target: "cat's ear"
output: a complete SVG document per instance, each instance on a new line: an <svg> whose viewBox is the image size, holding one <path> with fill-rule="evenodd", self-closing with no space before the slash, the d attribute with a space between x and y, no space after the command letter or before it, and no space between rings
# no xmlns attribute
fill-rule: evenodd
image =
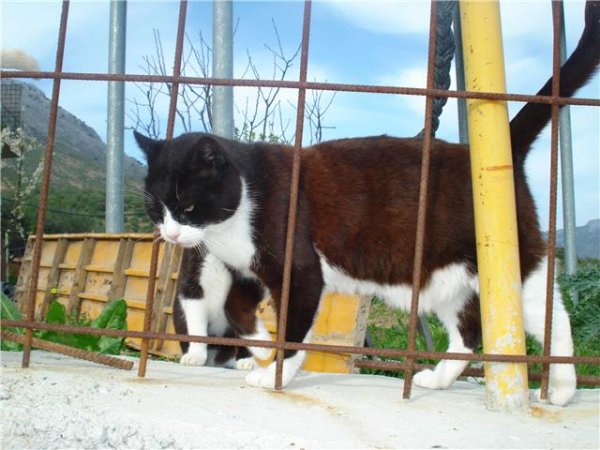
<svg viewBox="0 0 600 450"><path fill-rule="evenodd" d="M226 163L226 159L224 150L219 142L210 136L205 136L200 138L195 147L194 158L194 162L197 166L214 168L218 168Z"/></svg>
<svg viewBox="0 0 600 450"><path fill-rule="evenodd" d="M141 134L134 130L134 136L137 143L140 148L145 154L148 161L158 155L164 144L164 141L160 140L155 140Z"/></svg>

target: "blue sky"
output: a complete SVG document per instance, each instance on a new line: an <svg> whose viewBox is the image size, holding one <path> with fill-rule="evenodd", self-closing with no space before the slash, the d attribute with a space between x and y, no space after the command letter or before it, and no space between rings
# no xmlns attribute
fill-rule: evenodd
<svg viewBox="0 0 600 450"><path fill-rule="evenodd" d="M345 1L325 2L317 1L313 3L308 76L310 80L347 83L425 87L429 3L425 1ZM551 17L550 2L546 0L527 1L503 0L501 6L508 92L534 94L551 73ZM338 93L325 117L324 139L385 133L397 136L413 136L423 127L424 100L416 97L378 94ZM250 54L262 78L272 78L273 58L265 44L275 48L276 40L272 22L276 23L285 53L293 54L301 40L303 3L290 1L266 2L234 2L234 17L238 24L234 42L234 76L242 77ZM2 48L22 48L37 58L43 71L53 69L60 14L60 1L20 1L2 0ZM109 2L74 0L71 4L65 58L65 71L84 72L103 72L107 70ZM599 142L600 114L598 108L572 107L575 163L577 225L582 225L591 219L600 217L600 177ZM160 30L168 69L172 63L178 12L178 1L129 1L127 31L127 72L142 73L143 56L153 53L153 29ZM106 82L62 81L60 105L79 117L106 139ZM527 171L538 206L542 227L548 227L549 128L537 142L527 162ZM189 2L186 31L195 43L200 30L210 44L212 31L212 3L205 1ZM583 2L567 1L565 5L568 51L575 46L583 25ZM438 137L457 142L457 116L455 102L450 100L442 116ZM283 90L280 94L284 119L293 128L294 104L297 98L296 90ZM235 100L239 108L255 96L255 89L235 88ZM600 82L597 75L578 95L598 98ZM143 159L128 133L125 150L129 155ZM50 96L51 83L48 79L32 81ZM298 59L285 78L292 80L298 78L299 64ZM130 100L139 93L134 84L127 84L126 95ZM509 103L510 117L522 106L518 103ZM165 99L158 106L166 116L167 104ZM238 126L242 118L239 111L235 116ZM563 222L559 209L558 224Z"/></svg>

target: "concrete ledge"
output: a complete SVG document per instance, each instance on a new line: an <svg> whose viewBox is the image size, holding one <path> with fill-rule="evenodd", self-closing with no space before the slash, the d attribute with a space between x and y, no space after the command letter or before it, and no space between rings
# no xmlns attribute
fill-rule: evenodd
<svg viewBox="0 0 600 450"><path fill-rule="evenodd" d="M186 367L162 361L149 361L146 379L137 378L137 371L123 371L40 351L33 351L30 369L21 369L21 353L2 352L2 386L0 390L0 408L2 412L2 449L101 448L286 448L290 449L331 448L600 448L599 390L580 390L571 406L563 408L533 403L530 413L514 415L487 411L484 404L484 387L476 383L458 382L448 391L430 391L414 388L412 400L402 401L402 380L376 376L303 373L283 393L261 390L245 386L243 372L203 367Z"/></svg>

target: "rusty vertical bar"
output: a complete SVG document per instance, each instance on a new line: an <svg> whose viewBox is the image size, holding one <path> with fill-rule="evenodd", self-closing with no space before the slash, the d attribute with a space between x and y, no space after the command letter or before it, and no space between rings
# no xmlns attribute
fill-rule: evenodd
<svg viewBox="0 0 600 450"><path fill-rule="evenodd" d="M33 249L31 278L28 296L27 321L33 321L34 317L42 247L43 241L43 235L46 217L52 161L56 132L58 113L58 104L60 92L61 78L54 78L50 107L47 140L45 148L43 172L41 181L39 205L36 224L36 236ZM62 72L69 7L69 0L63 0L55 64L55 72ZM33 333L33 329L26 329L22 363L23 368L29 367Z"/></svg>
<svg viewBox="0 0 600 450"><path fill-rule="evenodd" d="M183 45L185 33L185 25L187 13L187 0L181 0L180 5L176 43L173 72L173 80L170 92L170 100L169 111L166 134L166 138L169 139L173 137L179 87L180 81L182 56L183 50Z"/></svg>
<svg viewBox="0 0 600 450"><path fill-rule="evenodd" d="M171 86L169 112L167 125L166 138L169 139L173 136L177 103L179 82L181 66L187 9L187 0L182 0L180 4L173 74L173 81ZM150 331L152 319L152 315L155 292L155 287L158 263L160 241L160 237L157 232L153 241L145 309L143 331L146 332ZM138 377L145 377L149 345L149 339L143 338L141 343L140 364L138 370Z"/></svg>
<svg viewBox="0 0 600 450"><path fill-rule="evenodd" d="M298 101L294 150L293 155L292 175L291 179L286 241L284 270L277 328L277 343L282 345L285 340L291 279L292 263L294 244L299 181L301 162L301 152L304 123L304 116L306 92L307 71L311 10L311 0L306 0L304 6L303 29L301 48L300 73L300 81L301 85L298 92ZM276 353L276 366L275 389L282 390L282 375L284 355L283 349L279 347Z"/></svg>
<svg viewBox="0 0 600 450"><path fill-rule="evenodd" d="M418 315L418 302L422 273L422 266L425 231L429 172L432 134L432 115L433 97L429 94L426 98L425 117L419 197L419 202L413 271L411 306L407 347L407 351L415 351ZM437 14L438 4L434 0L431 4L429 31L429 38L427 84L427 89L433 89L434 83L434 78L437 26ZM403 392L403 399L410 399L411 388L414 369L414 357L408 357L407 362Z"/></svg>
<svg viewBox="0 0 600 450"><path fill-rule="evenodd" d="M551 353L552 337L553 307L554 293L556 223L558 156L559 105L554 101L551 106L551 153L550 176L549 220L548 243L548 259L545 316L543 351L543 355L548 357ZM553 28L553 62L552 96L555 100L559 97L560 81L560 37L563 7L562 0L552 2ZM540 397L546 400L548 392L550 364L544 363L542 368L541 392Z"/></svg>

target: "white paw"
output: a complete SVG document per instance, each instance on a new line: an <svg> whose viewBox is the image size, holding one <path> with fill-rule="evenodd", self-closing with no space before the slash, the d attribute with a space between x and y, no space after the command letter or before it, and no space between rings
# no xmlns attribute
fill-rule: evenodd
<svg viewBox="0 0 600 450"><path fill-rule="evenodd" d="M535 389L535 397L541 402L548 402L551 404L559 406L565 406L571 401L574 396L576 392L576 387L570 383L562 383L564 384L559 386L553 385L549 386L547 399L543 400L541 398L541 389Z"/></svg>
<svg viewBox="0 0 600 450"><path fill-rule="evenodd" d="M270 389L274 389L275 385L276 362L272 362L267 368L258 367L248 373L245 379L247 384L252 386ZM305 352L301 351L289 358L285 359L283 366L282 377L282 387L287 386L292 380L300 368L305 358Z"/></svg>
<svg viewBox="0 0 600 450"><path fill-rule="evenodd" d="M246 383L251 386L261 388L274 389L275 385L275 378L274 374L269 369L257 368L247 374L245 378Z"/></svg>
<svg viewBox="0 0 600 450"><path fill-rule="evenodd" d="M437 378L434 371L430 369L424 369L414 375L413 380L414 384L420 387L430 389L441 389L438 385Z"/></svg>
<svg viewBox="0 0 600 450"><path fill-rule="evenodd" d="M235 364L235 369L240 370L244 370L248 371L254 369L255 365L255 361L253 357L249 357L245 358L242 358L236 361Z"/></svg>
<svg viewBox="0 0 600 450"><path fill-rule="evenodd" d="M207 358L207 349L205 345L202 347L195 347L190 346L188 352L183 355L180 360L180 364L185 365L197 365L201 366L206 364Z"/></svg>
<svg viewBox="0 0 600 450"><path fill-rule="evenodd" d="M548 395L546 400L540 400L541 391L540 389L536 390L535 393L537 399L543 402L548 402L555 405L562 406L568 404L576 393L576 373L573 365L561 364L563 365L550 365L550 378L549 382Z"/></svg>

